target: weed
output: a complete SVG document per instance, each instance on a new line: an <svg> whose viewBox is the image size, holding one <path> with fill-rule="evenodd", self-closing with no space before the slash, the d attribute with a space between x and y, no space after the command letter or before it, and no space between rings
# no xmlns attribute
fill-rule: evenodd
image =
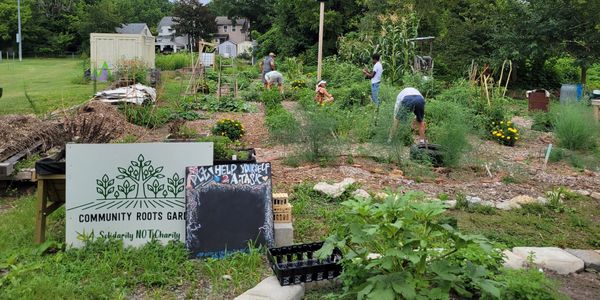
<svg viewBox="0 0 600 300"><path fill-rule="evenodd" d="M514 270L510 269L506 269L494 276L494 280L504 283L504 286L501 293L501 299L513 299L517 300L526 299L566 299L566 297L560 294L557 288L558 284L545 276L544 273L532 268L533 269Z"/></svg>
<svg viewBox="0 0 600 300"><path fill-rule="evenodd" d="M448 201L449 199L449 195L446 193L439 193L437 196L438 199L442 201Z"/></svg>
<svg viewBox="0 0 600 300"><path fill-rule="evenodd" d="M22 159L15 164L13 174L15 174L21 171L21 170L33 168L35 167L35 162L39 160L41 158L39 154L36 153L28 156L24 159Z"/></svg>
<svg viewBox="0 0 600 300"><path fill-rule="evenodd" d="M124 114L128 122L141 126L149 128L157 128L162 126L168 122L172 114L172 110L168 108L161 108L150 105L145 105L137 106L126 104L124 104L119 107Z"/></svg>
<svg viewBox="0 0 600 300"><path fill-rule="evenodd" d="M142 60L136 59L131 59L127 60L121 60L119 61L113 74L115 75L116 79L132 80L135 83L148 84L148 80L147 78L149 69Z"/></svg>
<svg viewBox="0 0 600 300"><path fill-rule="evenodd" d="M132 134L126 134L126 135L119 139L120 140L115 141L115 143L136 143L139 139L138 137Z"/></svg>
<svg viewBox="0 0 600 300"><path fill-rule="evenodd" d="M191 56L189 53L185 53L176 53L167 55L157 54L155 62L156 68L163 70L177 70L186 67L191 66L192 62Z"/></svg>
<svg viewBox="0 0 600 300"><path fill-rule="evenodd" d="M572 150L587 150L594 149L597 145L598 132L600 132L600 127L594 118L591 110L587 107L578 103L573 103L569 104L552 106L551 111L553 118L554 132L558 141L558 146Z"/></svg>
<svg viewBox="0 0 600 300"><path fill-rule="evenodd" d="M469 207L469 203L468 202L465 194L461 192L460 192L456 194L456 204L455 208L458 209L466 209Z"/></svg>

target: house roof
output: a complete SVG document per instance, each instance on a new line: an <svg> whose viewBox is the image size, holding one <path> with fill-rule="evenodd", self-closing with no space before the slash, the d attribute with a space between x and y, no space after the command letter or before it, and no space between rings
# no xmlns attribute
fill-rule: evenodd
<svg viewBox="0 0 600 300"><path fill-rule="evenodd" d="M161 19L158 25L159 28L165 26L173 26L173 25L178 22L175 22L173 17L171 16L166 16Z"/></svg>
<svg viewBox="0 0 600 300"><path fill-rule="evenodd" d="M231 19L226 16L217 16L215 20L216 20L217 25L231 25L233 24L232 19ZM248 19L244 18L237 18L236 21L236 25L242 25L242 26L249 22Z"/></svg>
<svg viewBox="0 0 600 300"><path fill-rule="evenodd" d="M119 27L115 28L116 33L127 34L144 34L144 29L148 26L144 23L131 23L127 24L124 24Z"/></svg>

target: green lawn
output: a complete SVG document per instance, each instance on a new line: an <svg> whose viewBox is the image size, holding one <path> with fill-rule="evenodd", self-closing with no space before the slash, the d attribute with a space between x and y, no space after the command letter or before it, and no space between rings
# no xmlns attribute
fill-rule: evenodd
<svg viewBox="0 0 600 300"><path fill-rule="evenodd" d="M90 99L93 93L93 84L74 84L82 75L83 71L82 61L78 59L26 59L21 62L9 60L3 60L0 64L0 84L4 89L3 95L0 99L0 115L18 113L16 114L35 113L26 97L25 92L30 96L39 114L62 108L67 108L76 104L82 103ZM98 83L98 91L107 85Z"/></svg>

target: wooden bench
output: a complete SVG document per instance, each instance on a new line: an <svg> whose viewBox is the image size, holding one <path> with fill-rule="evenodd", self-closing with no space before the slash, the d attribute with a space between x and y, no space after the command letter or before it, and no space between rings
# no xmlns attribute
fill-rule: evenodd
<svg viewBox="0 0 600 300"><path fill-rule="evenodd" d="M34 242L40 244L45 241L46 220L49 215L65 204L65 174L54 175L37 175L37 189L36 220L36 224Z"/></svg>

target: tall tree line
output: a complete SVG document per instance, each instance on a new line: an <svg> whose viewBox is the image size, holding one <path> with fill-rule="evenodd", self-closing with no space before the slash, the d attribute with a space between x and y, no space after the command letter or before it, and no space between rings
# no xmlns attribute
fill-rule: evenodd
<svg viewBox="0 0 600 300"><path fill-rule="evenodd" d="M53 55L65 52L76 52L87 49L89 42L89 34L93 32L114 32L114 28L124 23L146 23L154 32L162 16L171 15L173 3L168 0L21 0L21 9L23 44L23 50L26 54L45 55ZM16 49L17 17L17 0L0 0L0 43L0 50Z"/></svg>

